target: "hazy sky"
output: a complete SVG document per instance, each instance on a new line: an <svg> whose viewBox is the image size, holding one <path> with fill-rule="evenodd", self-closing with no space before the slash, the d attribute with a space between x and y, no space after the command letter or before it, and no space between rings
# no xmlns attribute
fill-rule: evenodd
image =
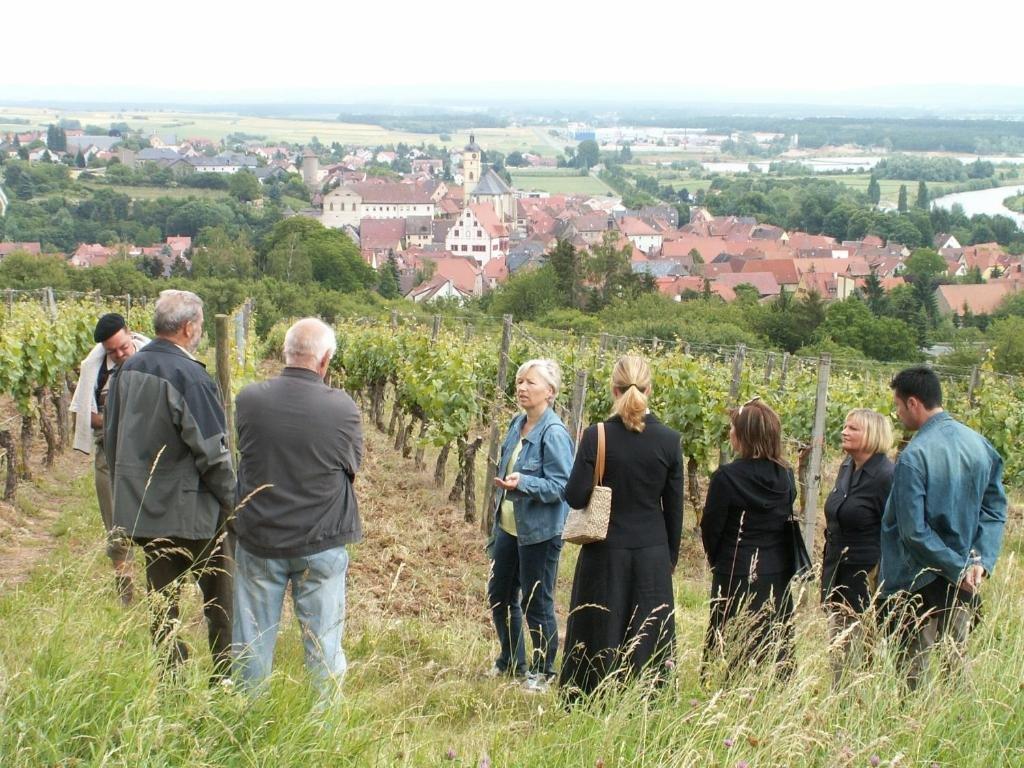
<svg viewBox="0 0 1024 768"><path fill-rule="evenodd" d="M344 100L464 91L469 99L496 96L562 98L575 95L658 96L674 100L802 96L834 100L849 91L868 96L875 89L924 85L1015 86L1018 99L1024 80L1020 54L1022 10L1018 0L975 0L958 3L882 0L689 3L678 0L614 3L520 0L508 3L456 0L434 4L402 2L263 3L215 0L89 6L66 0L51 0L44 15L3 35L4 65L0 73L0 99L194 100L203 102Z"/></svg>

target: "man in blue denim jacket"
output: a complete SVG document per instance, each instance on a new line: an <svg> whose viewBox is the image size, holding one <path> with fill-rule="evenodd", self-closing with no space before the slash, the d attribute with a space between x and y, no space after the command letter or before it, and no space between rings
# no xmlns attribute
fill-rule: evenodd
<svg viewBox="0 0 1024 768"><path fill-rule="evenodd" d="M940 382L932 369L922 366L906 369L895 376L890 384L899 418L908 429L918 431L897 461L892 488L882 519L880 577L886 612L901 643L901 654L911 688L916 688L926 670L930 648L942 635L951 635L961 653L980 606L979 590L984 576L992 573L1001 546L1008 502L1001 482L1003 460L986 439L954 419L942 409Z"/></svg>

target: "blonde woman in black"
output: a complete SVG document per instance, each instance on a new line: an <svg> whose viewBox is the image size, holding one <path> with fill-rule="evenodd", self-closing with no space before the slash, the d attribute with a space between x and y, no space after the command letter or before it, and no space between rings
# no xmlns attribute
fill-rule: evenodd
<svg viewBox="0 0 1024 768"><path fill-rule="evenodd" d="M611 515L606 540L582 546L575 570L559 685L568 702L593 692L605 677L636 678L648 665L659 675L673 651L675 631L672 574L678 558L682 526L683 496L683 473L680 434L662 424L647 408L651 389L651 370L643 357L627 356L618 359L612 374L613 415L603 423L606 435L604 484L612 489ZM566 489L566 499L573 508L586 507L592 490L598 440L596 424L585 430Z"/></svg>

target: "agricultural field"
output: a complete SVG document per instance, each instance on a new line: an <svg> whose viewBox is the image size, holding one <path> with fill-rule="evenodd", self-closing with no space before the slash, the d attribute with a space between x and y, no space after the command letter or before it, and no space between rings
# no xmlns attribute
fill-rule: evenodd
<svg viewBox="0 0 1024 768"><path fill-rule="evenodd" d="M374 147L380 145L403 143L414 145L424 143L442 146L439 135L388 130L379 126L310 119L269 118L228 113L196 113L169 111L86 111L0 107L0 131L40 128L64 118L79 120L83 125L92 124L103 126L116 122L126 122L131 128L154 134L173 133L179 138L194 137L218 140L232 133L241 133L262 138L269 142L280 141L306 143L315 135L322 144L337 143ZM551 156L555 154L554 148L528 126L502 128L482 128L473 132L481 148L507 153L516 150ZM469 130L453 133L445 146L459 150L469 143ZM28 119L32 125L4 123L5 116Z"/></svg>
<svg viewBox="0 0 1024 768"><path fill-rule="evenodd" d="M615 194L613 190L595 176L579 176L576 172L566 173L561 173L556 169L545 169L536 172L510 169L514 188L525 190L533 190L547 192L553 194L577 194L596 195Z"/></svg>

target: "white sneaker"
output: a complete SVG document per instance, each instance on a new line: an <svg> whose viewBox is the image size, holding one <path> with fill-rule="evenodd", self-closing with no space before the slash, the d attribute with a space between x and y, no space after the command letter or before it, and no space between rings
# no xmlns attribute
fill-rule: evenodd
<svg viewBox="0 0 1024 768"><path fill-rule="evenodd" d="M532 693L547 693L550 689L551 685L555 680L555 675L547 675L539 673L529 673L522 687L526 691Z"/></svg>

